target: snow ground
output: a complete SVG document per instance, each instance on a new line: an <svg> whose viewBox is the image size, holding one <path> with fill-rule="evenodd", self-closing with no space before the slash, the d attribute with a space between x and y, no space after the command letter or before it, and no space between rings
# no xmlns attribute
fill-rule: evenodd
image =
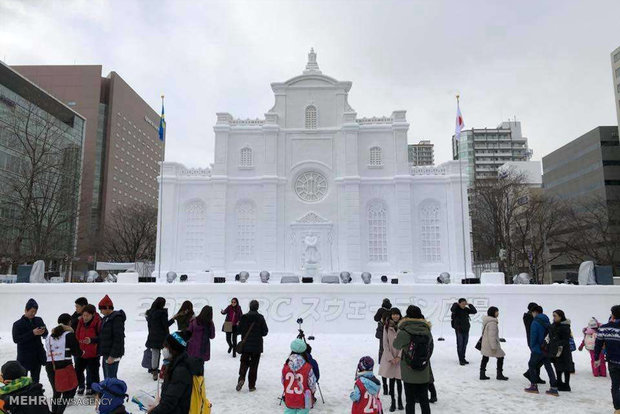
<svg viewBox="0 0 620 414"><path fill-rule="evenodd" d="M589 355L585 351L573 353L578 373L571 379L573 393L564 393L558 398L543 395L530 395L522 392L528 382L521 376L526 368L529 355L523 338L510 339L503 345L506 352L505 373L510 379L507 383L494 380L495 360L489 361L491 381L478 381L480 354L473 347L478 338L471 337L468 353L471 365L460 367L457 362L454 339L449 337L444 343L436 341L435 352L432 361L439 401L430 407L434 413L492 414L525 412L574 414L599 413L612 413L609 378L593 378L589 366ZM266 352L261 359L256 393L249 394L246 386L239 394L235 390L239 361L226 353L227 349L223 333L219 332L212 344L212 360L206 364L205 372L207 393L213 404L213 413L273 413L282 412L284 408L278 406L281 389L280 376L282 365L288 353L288 347L296 332L290 335L274 334L266 337L265 346ZM325 405L319 401L312 413L346 414L350 412L351 404L348 396L353 384L353 376L358 359L364 355L370 355L376 359L378 341L373 337L374 331L368 335L355 335L333 334L317 335L317 339L313 342L314 354L321 366L321 386L325 399ZM133 332L128 334L126 346L127 354L120 363L119 377L127 382L130 394L141 389L154 392L156 386L146 371L140 365L146 332ZM0 363L15 358L16 351L9 332L0 334ZM67 409L66 414L81 414L94 413L94 409L75 406ZM43 370L42 383L51 397L49 383ZM130 412L137 413L137 406L128 402L127 407ZM383 397L384 406L389 398Z"/></svg>

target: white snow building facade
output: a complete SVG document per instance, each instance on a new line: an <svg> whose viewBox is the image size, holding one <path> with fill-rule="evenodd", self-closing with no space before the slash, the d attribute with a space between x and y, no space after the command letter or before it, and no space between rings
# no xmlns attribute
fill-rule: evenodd
<svg viewBox="0 0 620 414"><path fill-rule="evenodd" d="M368 271L374 275L407 273L435 278L441 271L462 276L466 251L467 268L471 269L469 226L466 197L462 204L461 181L458 162L449 162L437 167L409 167L407 134L409 127L404 110L394 111L390 116L359 118L348 102L348 93L352 85L322 74L316 62L316 54L311 50L304 73L282 83L271 83L276 103L261 120L240 120L227 113L217 113L214 162L209 169L187 168L176 162L164 162L160 180L163 194L159 217L156 273L161 259L161 272L200 273L208 270L215 274L233 275L242 271L256 272L267 270L274 274L316 275Z"/></svg>

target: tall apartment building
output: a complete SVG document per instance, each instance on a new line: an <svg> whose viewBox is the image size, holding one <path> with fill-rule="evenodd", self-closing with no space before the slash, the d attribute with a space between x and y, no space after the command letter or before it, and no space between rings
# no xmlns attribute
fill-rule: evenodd
<svg viewBox="0 0 620 414"><path fill-rule="evenodd" d="M65 260L75 254L82 158L86 118L0 61L0 254L4 267L9 267L4 258L19 262L46 259L49 267L58 269Z"/></svg>
<svg viewBox="0 0 620 414"><path fill-rule="evenodd" d="M555 196L567 202L594 199L604 200L607 206L620 203L620 142L617 126L599 126L547 155L543 159L543 187L545 195ZM574 271L578 270L578 264L572 264L563 256L552 262L551 271L556 275L556 279L562 279L567 271ZM600 263L607 265L611 263Z"/></svg>
<svg viewBox="0 0 620 414"><path fill-rule="evenodd" d="M158 136L159 114L154 110L114 71L103 77L101 65L61 66L13 66L14 69L53 95L65 104L82 115L87 119L84 148L77 250L78 260L83 270L93 265L103 230L115 208L141 202L157 208L158 188L156 178L159 173L159 163L162 159L163 145Z"/></svg>
<svg viewBox="0 0 620 414"><path fill-rule="evenodd" d="M462 131L460 141L456 140L455 136L452 137L453 159L465 159L465 171L468 175L470 187L477 180L491 179L497 177L497 171L500 166L511 161L527 161L531 160L532 152L528 146L528 139L522 135L521 121L507 121L500 124L497 128L471 129Z"/></svg>
<svg viewBox="0 0 620 414"><path fill-rule="evenodd" d="M613 80L615 101L615 106L617 115L618 127L620 133L620 46L611 53L611 59Z"/></svg>
<svg viewBox="0 0 620 414"><path fill-rule="evenodd" d="M417 144L408 144L408 160L410 165L415 166L430 166L434 165L434 146L430 140L422 140Z"/></svg>

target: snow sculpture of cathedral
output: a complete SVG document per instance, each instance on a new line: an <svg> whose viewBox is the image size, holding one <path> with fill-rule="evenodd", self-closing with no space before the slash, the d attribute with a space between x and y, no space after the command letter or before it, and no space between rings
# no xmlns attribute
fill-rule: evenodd
<svg viewBox="0 0 620 414"><path fill-rule="evenodd" d="M407 134L409 126L404 109L395 111L389 116L359 118L347 99L352 82L339 81L321 73L312 49L305 72L282 83L271 83L276 102L261 120L240 120L227 113L218 113L215 128L215 153L213 166L204 169L188 168L176 162L164 162L161 182L163 195L158 226L162 245L157 247L156 275L161 261L161 271L194 274L208 270L217 275L233 275L243 270L254 274L266 269L273 274L318 275L368 271L375 275L407 274L430 280L446 270L455 276L464 274L464 251L470 252L469 222L461 223L469 214L461 209L461 179L457 162L449 162L437 167L409 167L407 153ZM471 269L470 257L467 253L467 267Z"/></svg>

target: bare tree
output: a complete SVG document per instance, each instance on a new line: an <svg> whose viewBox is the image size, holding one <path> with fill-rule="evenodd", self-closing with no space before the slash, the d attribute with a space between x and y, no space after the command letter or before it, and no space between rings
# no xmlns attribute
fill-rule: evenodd
<svg viewBox="0 0 620 414"><path fill-rule="evenodd" d="M620 207L617 203L609 202L599 197L580 199L574 203L570 213L565 219L569 224L570 228L561 241L566 254L573 263L578 264L587 260L592 260L599 265L612 265L617 271L620 264Z"/></svg>
<svg viewBox="0 0 620 414"><path fill-rule="evenodd" d="M522 200L523 203L512 231L512 236L516 260L521 270L525 270L532 275L537 283L551 282L547 276L548 264L562 255L561 249L553 251L549 248L559 242L564 236L567 225L566 219L571 211L566 204L555 198L532 192Z"/></svg>
<svg viewBox="0 0 620 414"><path fill-rule="evenodd" d="M72 127L36 106L37 98L33 97L24 104L16 104L5 110L8 114L5 122L0 125L2 144L10 149L5 155L4 166L2 177L4 206L11 217L9 229L3 233L4 240L0 245L10 244L12 248L7 252L14 263L43 259L69 260L73 255L78 207L79 184L81 157L81 136L77 136L73 141L67 138Z"/></svg>
<svg viewBox="0 0 620 414"><path fill-rule="evenodd" d="M474 238L474 249L477 258L482 260L499 258L499 270L508 275L515 272L516 253L513 238L511 234L518 218L519 209L523 203L522 198L527 196L527 186L523 175L510 170L506 175L497 178L477 181L470 193L471 200L472 230Z"/></svg>
<svg viewBox="0 0 620 414"><path fill-rule="evenodd" d="M135 203L125 207L119 207L113 211L104 231L103 249L103 253L107 260L119 262L133 262L141 260L146 260L151 261L155 259L156 238L157 228L157 209L146 204Z"/></svg>

